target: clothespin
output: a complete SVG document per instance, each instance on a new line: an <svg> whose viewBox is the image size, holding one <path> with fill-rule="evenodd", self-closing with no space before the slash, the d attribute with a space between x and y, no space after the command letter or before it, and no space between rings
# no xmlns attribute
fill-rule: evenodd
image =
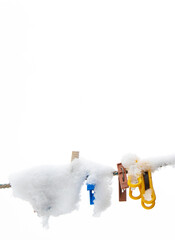
<svg viewBox="0 0 175 240"><path fill-rule="evenodd" d="M94 195L95 184L87 184L87 190L89 191L90 201L90 205L94 205L95 196Z"/></svg>
<svg viewBox="0 0 175 240"><path fill-rule="evenodd" d="M131 180L131 176L128 177L129 192L129 196L134 200L141 199L141 203L142 207L148 210L153 208L155 205L156 196L155 193L153 186L151 172L151 170L147 170L149 171L142 172L140 176L137 179L137 183L132 183ZM133 188L138 188L140 192L141 193L137 196L133 196L132 189ZM146 196L146 190L149 190L150 188L149 196ZM150 199L147 199L148 198Z"/></svg>
<svg viewBox="0 0 175 240"><path fill-rule="evenodd" d="M79 151L72 151L72 155L71 160L72 162L75 158L79 158Z"/></svg>
<svg viewBox="0 0 175 240"><path fill-rule="evenodd" d="M120 163L118 165L117 163L118 173L119 191L119 201L126 201L126 189L128 188L127 179L126 171L122 164Z"/></svg>
<svg viewBox="0 0 175 240"><path fill-rule="evenodd" d="M156 196L155 193L153 186L151 172L150 170L148 171L143 173L143 177L141 191L141 203L142 207L148 210L153 208L155 205ZM145 199L145 191L148 190L149 188L151 192L150 197L150 199L149 200Z"/></svg>
<svg viewBox="0 0 175 240"><path fill-rule="evenodd" d="M87 184L87 191L89 191L90 201L90 205L93 205L94 203L95 198L94 194L95 184ZM79 152L77 151L72 151L71 161L72 161L76 158L79 158Z"/></svg>

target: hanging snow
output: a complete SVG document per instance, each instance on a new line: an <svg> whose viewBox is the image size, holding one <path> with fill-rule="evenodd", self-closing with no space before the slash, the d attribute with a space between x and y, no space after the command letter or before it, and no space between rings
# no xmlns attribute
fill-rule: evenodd
<svg viewBox="0 0 175 240"><path fill-rule="evenodd" d="M114 171L112 168L104 166L83 160L79 159L75 159L71 164L63 166L44 166L32 168L18 173L12 174L9 179L13 192L14 196L30 202L34 210L43 220L43 225L47 226L49 217L52 216L57 216L68 213L78 208L78 206L80 199L80 194L81 188L86 178L87 178L87 183L91 184L95 184L95 192L94 211L94 215L99 216L101 212L105 210L110 205L112 190L111 186L113 174L111 173Z"/></svg>

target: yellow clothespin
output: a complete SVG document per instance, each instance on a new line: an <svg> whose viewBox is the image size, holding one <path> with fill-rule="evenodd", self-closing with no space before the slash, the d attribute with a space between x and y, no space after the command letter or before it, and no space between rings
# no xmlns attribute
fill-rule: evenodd
<svg viewBox="0 0 175 240"><path fill-rule="evenodd" d="M134 199L135 200L141 199L141 203L142 207L148 210L148 209L152 209L155 205L156 196L155 193L153 186L151 172L149 169L149 171L141 172L139 176L128 176L129 194L130 198ZM133 196L133 189L136 189L134 188L138 188L140 193L138 196Z"/></svg>
<svg viewBox="0 0 175 240"><path fill-rule="evenodd" d="M148 209L152 209L155 205L156 196L155 193L153 186L152 180L151 171L147 171L149 172L144 172L142 176L142 180L141 193L141 201L142 207L148 210ZM149 198L151 199L147 199L146 192L146 191L150 191L149 194Z"/></svg>

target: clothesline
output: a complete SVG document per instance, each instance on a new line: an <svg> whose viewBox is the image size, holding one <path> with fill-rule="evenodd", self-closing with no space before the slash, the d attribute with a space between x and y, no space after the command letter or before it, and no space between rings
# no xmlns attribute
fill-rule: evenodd
<svg viewBox="0 0 175 240"><path fill-rule="evenodd" d="M158 164L157 162L157 168L166 166L171 165L175 165L175 156L171 156L173 157L169 157L167 158L171 160L170 161L166 161L166 157L163 158L163 162L162 159L161 157L161 162L160 160ZM71 161L76 158L79 158L79 152L75 151L73 151L72 154ZM11 184L9 183L7 184L0 184L0 189L9 188L11 188ZM117 176L118 175L118 171L113 171L113 176ZM149 159L147 160L145 160L145 162L149 163ZM153 158L152 163L154 160ZM126 172L128 173L127 169ZM128 158L128 157L129 156L125 157ZM125 158L124 156L123 160ZM156 160L158 159L157 157ZM151 164L150 165L151 167Z"/></svg>
<svg viewBox="0 0 175 240"><path fill-rule="evenodd" d="M80 200L80 191L85 181L88 189L90 198L90 204L94 206L94 215L98 216L111 205L112 181L113 176L118 176L119 201L127 201L127 188L129 188L129 197L135 200L141 200L141 205L146 209L152 209L155 205L156 197L152 180L152 173L161 167L171 165L175 165L175 156L147 159L141 159L137 156L132 154L126 155L122 158L121 163L117 163L117 170L107 166L105 166L79 158L79 152L72 152L71 163L64 166L48 166L34 167L18 173L13 174L10 176L8 184L0 184L0 189L12 188L13 194L14 196L30 202L34 210L43 220L43 225L47 224L50 216L57 216L71 212L76 209ZM138 189L140 195L136 196L133 193L135 189Z"/></svg>

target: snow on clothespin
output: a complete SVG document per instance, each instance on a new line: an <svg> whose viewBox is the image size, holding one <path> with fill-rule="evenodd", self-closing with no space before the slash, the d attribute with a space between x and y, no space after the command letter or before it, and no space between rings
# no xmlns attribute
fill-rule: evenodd
<svg viewBox="0 0 175 240"><path fill-rule="evenodd" d="M126 201L126 189L128 188L127 179L126 171L122 164L120 163L118 165L117 163L118 173L119 191L119 201Z"/></svg>

